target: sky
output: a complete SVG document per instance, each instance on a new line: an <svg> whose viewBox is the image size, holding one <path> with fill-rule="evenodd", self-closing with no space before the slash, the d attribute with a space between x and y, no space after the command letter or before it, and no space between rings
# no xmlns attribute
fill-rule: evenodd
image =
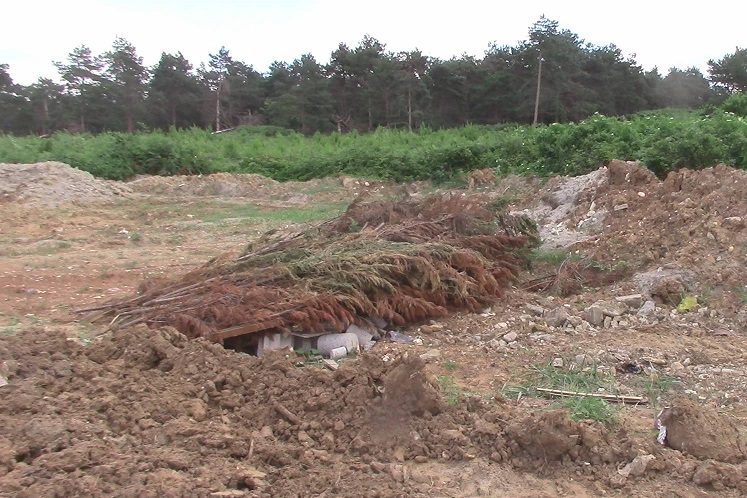
<svg viewBox="0 0 747 498"><path fill-rule="evenodd" d="M743 27L747 12L747 2L726 1L692 4L657 0L616 2L557 0L486 1L482 0L437 1L380 0L363 2L352 0L243 0L34 0L27 2L3 2L0 35L0 63L10 64L9 74L17 84L31 84L41 77L59 80L52 61L64 61L74 48L86 44L96 55L107 51L116 37L124 37L134 45L148 67L156 64L162 52L181 53L196 67L225 45L234 60L240 60L265 73L273 61L290 62L309 52L323 64L342 41L353 49L367 33L386 45L388 51L420 50L426 55L446 59L465 54L481 57L491 42L509 46L527 38L528 28L543 15L559 22L561 29L568 29L594 45L616 44L626 56L633 56L647 70L657 67L664 75L670 67L697 67L706 72L708 59L718 59L747 44Z"/></svg>

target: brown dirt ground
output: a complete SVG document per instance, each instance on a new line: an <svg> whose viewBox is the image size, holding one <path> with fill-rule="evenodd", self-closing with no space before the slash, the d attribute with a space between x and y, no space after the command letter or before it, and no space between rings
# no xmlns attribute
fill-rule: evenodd
<svg viewBox="0 0 747 498"><path fill-rule="evenodd" d="M9 384L0 387L0 496L427 496L442 497L740 496L747 493L744 432L747 427L747 173L720 166L696 172L681 169L662 182L632 163L612 162L586 184L584 178L539 180L511 177L475 187L509 199L512 209L545 213L538 220L583 236L565 250L578 255L564 262L541 257L524 281L565 271L573 261L592 262L595 273L568 293L530 292L520 284L505 299L481 314L465 314L407 328L415 343L380 342L370 351L344 363L333 373L287 350L259 359L199 340L189 341L172 329L132 328L113 335L81 320L75 307L133 293L143 279L181 274L217 255L237 252L266 229L291 230L300 222L337 213L358 195L419 194L427 185L395 186L348 178L289 185L255 177L141 179L129 184L102 183L56 165L61 182L89 181L71 204L69 191L24 187L25 176L4 200L0 234L0 374ZM534 366L562 357L566 372L582 357L605 370L621 392L651 397L651 404L621 408L616 425L573 420L552 400L529 395L514 397L509 387L523 383ZM699 297L700 309L685 313L673 312L676 302L659 301L655 319L639 320L631 316L615 327L588 326L584 309L595 302L651 289L638 284L659 269L688 277L665 285L664 297L680 292ZM572 318L565 326L551 326L528 305L565 309ZM643 454L655 456L644 469L624 477L619 471ZM668 446L656 444L656 415L670 430ZM641 374L615 372L625 361L642 365ZM438 352L424 363L420 354ZM514 331L515 340L501 340Z"/></svg>

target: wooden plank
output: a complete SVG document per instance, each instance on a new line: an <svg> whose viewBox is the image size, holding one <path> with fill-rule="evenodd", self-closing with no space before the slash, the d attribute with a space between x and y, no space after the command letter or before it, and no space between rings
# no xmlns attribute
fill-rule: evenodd
<svg viewBox="0 0 747 498"><path fill-rule="evenodd" d="M564 397L574 396L585 397L594 397L603 399L603 400L628 404L647 404L649 399L637 396L632 396L592 393L568 391L554 389L540 388L536 388L536 391L555 396Z"/></svg>
<svg viewBox="0 0 747 498"><path fill-rule="evenodd" d="M219 330L211 335L211 340L221 341L228 338L255 333L282 326L284 321L278 319L268 321L242 325Z"/></svg>

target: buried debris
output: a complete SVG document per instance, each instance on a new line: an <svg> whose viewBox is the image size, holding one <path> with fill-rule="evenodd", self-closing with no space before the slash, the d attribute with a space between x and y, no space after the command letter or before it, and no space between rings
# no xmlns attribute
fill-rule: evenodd
<svg viewBox="0 0 747 498"><path fill-rule="evenodd" d="M449 314L454 311L478 311L501 297L526 263L527 250L536 240L536 227L526 218L507 215L483 195L444 194L417 201L408 199L397 202L353 202L342 215L294 234L272 238L266 235L237 258L218 258L174 281L143 282L138 296L78 311L103 313L99 320L111 322L113 330L144 322L151 326L171 325L189 337L204 337L242 351L257 353L269 346L294 347L297 340L311 343L314 336L344 331L354 324L376 331L380 321L399 326ZM259 339L270 335L272 340Z"/></svg>

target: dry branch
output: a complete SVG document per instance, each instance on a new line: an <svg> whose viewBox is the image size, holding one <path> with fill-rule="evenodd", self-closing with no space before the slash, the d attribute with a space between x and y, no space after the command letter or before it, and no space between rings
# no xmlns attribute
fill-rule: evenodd
<svg viewBox="0 0 747 498"><path fill-rule="evenodd" d="M583 392L571 391L543 388L536 388L537 391L543 393L553 396L562 397L588 397L599 398L607 401L628 404L648 404L648 399L643 397L608 394L602 394Z"/></svg>

